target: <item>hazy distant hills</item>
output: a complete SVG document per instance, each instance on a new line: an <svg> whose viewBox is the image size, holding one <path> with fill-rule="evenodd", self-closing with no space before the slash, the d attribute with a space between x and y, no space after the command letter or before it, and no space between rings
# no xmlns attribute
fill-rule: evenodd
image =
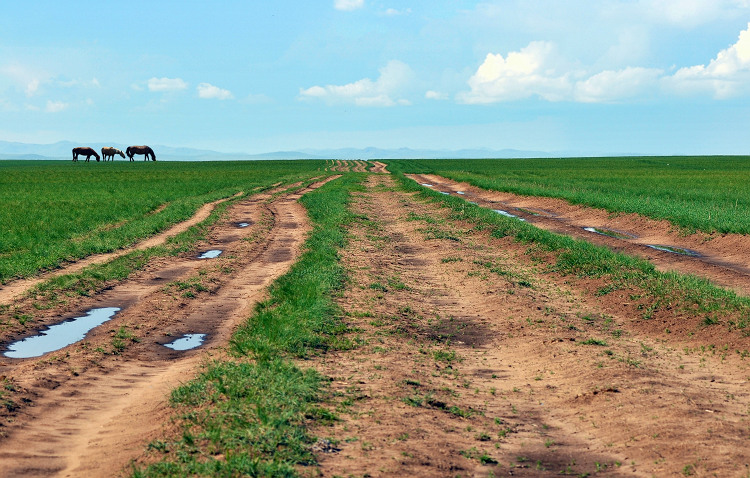
<svg viewBox="0 0 750 478"><path fill-rule="evenodd" d="M228 153L189 148L152 145L158 159L169 160L201 161L206 160L311 159L360 159L364 160L381 159L428 159L451 158L457 159L488 158L531 158L561 156L570 156L571 154L553 154L541 151L526 151L510 149L497 150L487 149L438 150L405 148L385 149L372 147L366 148L316 149L306 149L298 151L278 151L258 154ZM71 149L82 144L65 141L49 144L34 144L0 141L0 159L72 159ZM116 143L89 143L84 146L90 146L98 151L105 146L112 146L124 151L128 145Z"/></svg>

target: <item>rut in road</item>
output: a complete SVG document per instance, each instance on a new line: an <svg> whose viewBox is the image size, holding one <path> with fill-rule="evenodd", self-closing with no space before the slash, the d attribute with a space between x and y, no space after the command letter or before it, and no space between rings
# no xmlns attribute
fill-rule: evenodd
<svg viewBox="0 0 750 478"><path fill-rule="evenodd" d="M255 303L263 298L265 288L288 269L296 258L309 228L305 210L297 201L302 194L321 185L324 181L297 191L288 191L276 197L269 194L254 196L231 207L226 218L211 231L204 248L223 250L223 254L212 262L196 259L195 255L160 260L143 272L81 305L91 307L104 303L120 306L123 310L108 324L92 331L83 343L75 344L40 359L12 360L3 357L0 370L24 391L31 402L5 421L0 440L0 476L111 476L140 454L148 441L159 433L168 416L166 396L172 388L191 377L203 361L220 355L234 328L249 316ZM206 343L198 349L176 353L162 345L185 333L207 333ZM113 332L124 328L136 336L117 354L100 352L111 347ZM195 298L183 297L174 284L188 283L198 277L209 291L196 291ZM251 224L246 228L238 228L240 222Z"/></svg>
<svg viewBox="0 0 750 478"><path fill-rule="evenodd" d="M430 188L449 194L458 195L483 207L494 209L507 210L540 228L581 239L621 252L649 260L659 269L705 277L720 286L734 290L742 295L750 295L750 257L747 253L750 248L750 237L737 234L712 234L697 233L686 235L681 233L667 221L652 219L635 214L612 214L601 209L570 204L566 201L552 198L525 196L483 189L435 175L407 175L420 184L429 184ZM652 245L663 246L672 246L695 252L696 256L684 255L663 250L653 249ZM622 237L616 238L585 230L588 226L623 233Z"/></svg>
<svg viewBox="0 0 750 478"><path fill-rule="evenodd" d="M181 222L156 235L129 247L109 253L93 255L69 264L55 270L40 274L36 277L16 280L5 284L0 284L0 304L8 303L36 285L56 276L78 272L91 265L103 263L126 254L134 250L142 250L165 243L169 237L174 236L201 222L207 218L216 206L233 198L225 198L202 205L191 218L186 221ZM234 198L243 194L238 193Z"/></svg>

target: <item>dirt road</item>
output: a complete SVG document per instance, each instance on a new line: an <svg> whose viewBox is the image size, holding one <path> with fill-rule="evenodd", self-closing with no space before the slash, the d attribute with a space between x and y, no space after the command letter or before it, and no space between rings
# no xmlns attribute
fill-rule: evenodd
<svg viewBox="0 0 750 478"><path fill-rule="evenodd" d="M0 358L0 372L6 385L17 391L15 398L20 407L3 413L0 443L0 476L112 476L143 451L145 444L159 433L168 420L166 398L171 389L194 375L203 361L220 354L233 329L248 316L268 285L288 269L297 256L308 229L305 211L296 199L322 182L301 190L290 190L277 196L270 193L253 196L232 206L226 218L214 228L200 250L215 249L223 251L217 259L200 259L193 253L174 258L162 258L131 278L96 296L67 305L65 310L50 310L38 318L39 323L51 323L99 307L118 307L122 309L110 322L93 330L85 340L40 358L20 359ZM203 347L182 352L170 350L162 345L190 333L207 334Z"/></svg>
<svg viewBox="0 0 750 478"><path fill-rule="evenodd" d="M612 214L600 209L574 205L559 199L523 196L507 193L485 190L434 175L411 175L410 177L421 184L426 184L438 191L461 196L482 206L511 213L541 228L606 246L617 251L647 259L663 270L672 270L685 274L691 274L707 278L722 287L732 289L744 295L750 295L750 237L736 234L717 234L709 235L704 233L684 234L668 222L650 219L636 214Z"/></svg>
<svg viewBox="0 0 750 478"><path fill-rule="evenodd" d="M589 292L604 284L543 272L524 246L510 238L496 239L468 224L452 221L447 211L398 190L389 176L371 176L367 191L357 196L353 210L362 217L343 256L352 280L340 301L360 348L325 355L315 365L333 379L331 405L342 420L314 431L323 439L317 444L322 476L545 476L549 475L600 476L747 476L750 457L747 446L750 405L748 361L735 350L725 350L699 323L700 319L675 312L673 335L658 331L627 300L627 295L601 297ZM750 348L750 338L744 337L744 349Z"/></svg>

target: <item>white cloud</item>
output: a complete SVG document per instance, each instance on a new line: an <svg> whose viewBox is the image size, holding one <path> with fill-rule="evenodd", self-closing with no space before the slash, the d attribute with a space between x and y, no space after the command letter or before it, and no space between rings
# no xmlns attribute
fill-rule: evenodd
<svg viewBox="0 0 750 478"><path fill-rule="evenodd" d="M155 78L155 77L148 80L147 84L149 91L156 92L162 92L183 90L187 88L188 84L183 80L179 78Z"/></svg>
<svg viewBox="0 0 750 478"><path fill-rule="evenodd" d="M555 45L549 42L534 41L517 52L510 52L505 59L501 54L489 53L474 75L468 81L471 91L460 93L458 99L463 102L473 104L517 100L535 96L551 101L559 101L570 97L572 90L570 74L557 74L553 65L557 62Z"/></svg>
<svg viewBox="0 0 750 478"><path fill-rule="evenodd" d="M405 10L400 10L392 8L387 8L383 13L383 15L388 16L393 16L408 15L412 12L411 8L403 9Z"/></svg>
<svg viewBox="0 0 750 478"><path fill-rule="evenodd" d="M234 98L232 94L229 90L223 89L208 83L202 83L197 86L198 94L200 98L209 99L214 99L225 100Z"/></svg>
<svg viewBox="0 0 750 478"><path fill-rule="evenodd" d="M338 10L347 11L352 11L364 7L364 0L334 0L334 8Z"/></svg>
<svg viewBox="0 0 750 478"><path fill-rule="evenodd" d="M7 77L21 89L22 89L27 97L32 97L40 93L40 86L49 80L49 75L41 71L33 69L23 65L17 64L11 64L0 69L0 74Z"/></svg>
<svg viewBox="0 0 750 478"><path fill-rule="evenodd" d="M585 80L579 81L575 84L574 99L580 102L611 102L639 96L651 91L655 91L664 70L638 67L628 67L622 70L616 71L607 70L596 74Z"/></svg>
<svg viewBox="0 0 750 478"><path fill-rule="evenodd" d="M323 99L329 102L339 102L352 103L358 106L384 106L407 105L411 103L407 100L402 98L394 98L411 83L414 74L410 67L404 63L396 60L391 60L386 66L380 69L380 77L374 81L368 78L362 79L352 83L341 85L313 86L309 88L300 90L300 97L304 99L315 98Z"/></svg>
<svg viewBox="0 0 750 478"><path fill-rule="evenodd" d="M45 109L46 112L55 113L60 112L66 109L69 105L66 103L59 101L53 101L49 100L51 101L47 101Z"/></svg>
<svg viewBox="0 0 750 478"><path fill-rule="evenodd" d="M743 8L748 6L746 0L641 0L638 5L638 10L642 11L643 17L659 23L665 23L685 27L693 27L712 21L737 7Z"/></svg>
<svg viewBox="0 0 750 478"><path fill-rule="evenodd" d="M439 100L443 100L448 99L448 95L447 94L432 90L430 90L425 93L425 97L426 99Z"/></svg>
<svg viewBox="0 0 750 478"><path fill-rule="evenodd" d="M695 94L711 94L714 98L723 99L750 93L750 22L747 28L740 33L737 42L720 52L706 65L698 65L682 68L669 77L663 69L628 66L624 68L585 72L559 66L565 64L558 55L555 45L549 42L532 42L525 48L506 55L489 53L468 82L470 90L457 94L458 101L470 104L484 104L520 100L536 96L548 101L605 102L616 102L624 99L646 97L662 92L690 95Z"/></svg>
<svg viewBox="0 0 750 478"><path fill-rule="evenodd" d="M716 57L707 65L697 65L679 69L674 75L664 80L666 87L678 93L685 94L706 92L718 99L723 99L750 92L750 21L747 28L741 32L737 42L728 48L719 52Z"/></svg>

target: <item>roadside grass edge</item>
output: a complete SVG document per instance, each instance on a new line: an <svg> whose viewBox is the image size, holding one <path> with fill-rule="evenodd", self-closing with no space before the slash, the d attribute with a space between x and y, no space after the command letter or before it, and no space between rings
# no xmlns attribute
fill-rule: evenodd
<svg viewBox="0 0 750 478"><path fill-rule="evenodd" d="M315 465L315 459L310 447L315 440L307 431L306 424L311 421L332 421L336 416L318 405L327 380L313 369L301 369L294 361L333 348L348 347L338 338L346 329L341 320L341 314L332 297L346 283L346 272L340 263L338 250L347 243L346 227L354 219L348 208L350 192L360 189L365 174L347 174L302 197L300 201L307 209L313 228L305 243L305 251L288 273L278 279L269 289L269 298L256 306L255 314L234 334L229 346L230 359L209 363L198 377L173 391L170 402L177 412L175 423L179 431L172 440L151 442L145 464L133 464L132 477L152 477L198 475L203 476L297 476L297 466Z"/></svg>

